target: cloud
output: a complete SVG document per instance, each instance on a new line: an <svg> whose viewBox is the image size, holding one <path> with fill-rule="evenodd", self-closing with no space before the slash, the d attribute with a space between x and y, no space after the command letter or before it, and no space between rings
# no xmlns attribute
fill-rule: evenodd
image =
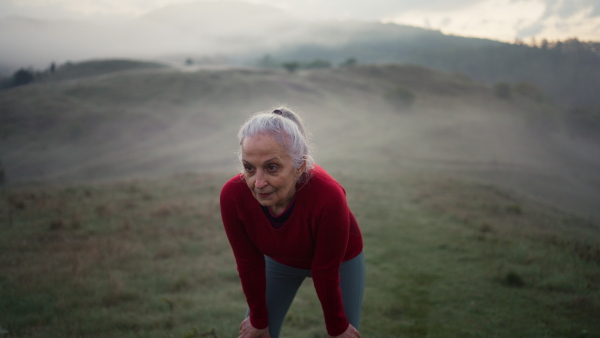
<svg viewBox="0 0 600 338"><path fill-rule="evenodd" d="M447 34L496 39L511 42L517 38L521 39L535 37L541 38L562 39L576 37L586 40L600 40L600 0L480 0L467 5L449 10L442 10L438 8L425 9L417 8L413 10L400 12L394 15L385 17L382 21L416 26L439 30Z"/></svg>
<svg viewBox="0 0 600 338"><path fill-rule="evenodd" d="M238 0L258 4L267 5L284 10L293 16L304 19L323 20L336 19L381 20L441 30L445 33L512 41L516 38L522 38L542 35L553 38L568 36L579 36L595 40L600 40L600 0L433 0L425 1L403 0L373 0L367 1L335 0ZM111 17L131 18L136 17L170 4L192 2L202 0L0 0L0 16L18 15L37 18L104 19ZM203 0L221 2L234 0Z"/></svg>
<svg viewBox="0 0 600 338"><path fill-rule="evenodd" d="M543 30L537 35L541 37L549 37L553 40L559 39L562 40L576 37L581 40L591 40L596 41L600 40L600 16L594 14L595 8L590 7L574 13L567 17L563 17L559 14L550 15L545 17L541 22L543 26Z"/></svg>
<svg viewBox="0 0 600 338"><path fill-rule="evenodd" d="M246 2L273 6L287 11L291 14L301 18L322 20L331 19L345 19L378 20L393 13L418 9L429 10L437 9L444 10L459 8L477 3L482 0L433 0L421 2L409 0L381 0L359 1L337 0L239 0ZM3 5L9 10L1 13L8 13L26 15L34 13L38 16L45 10L47 15L68 17L108 15L123 15L138 16L147 12L169 4L200 1L202 0L1 0L10 6ZM205 1L234 1L232 0L203 0Z"/></svg>
<svg viewBox="0 0 600 338"><path fill-rule="evenodd" d="M416 10L414 9L431 10L435 9L442 10L448 10L454 8L459 8L479 2L480 0L433 0L425 1L403 0L376 0L364 1L330 0L326 1L320 0L246 0L253 3L264 4L278 7L285 10L298 17L309 19L342 19L377 20L398 12Z"/></svg>
<svg viewBox="0 0 600 338"><path fill-rule="evenodd" d="M408 11L383 19L384 22L392 22L441 30L442 33L484 38L492 38L512 42L520 30L533 26L543 16L546 7L542 0L523 1L501 0L483 0L458 9L444 11L436 10L429 11L421 10Z"/></svg>
<svg viewBox="0 0 600 338"><path fill-rule="evenodd" d="M544 31L544 26L542 22L541 21L537 21L526 27L518 31L516 37L522 39L527 37L531 37L536 36L540 34Z"/></svg>
<svg viewBox="0 0 600 338"><path fill-rule="evenodd" d="M191 0L4 0L0 8L6 17L7 15L28 16L42 18L76 18L106 16L138 16L152 10L174 3L188 2Z"/></svg>
<svg viewBox="0 0 600 338"><path fill-rule="evenodd" d="M587 17L594 17L600 15L600 1L596 0L546 0L548 10L545 17L549 17L556 16L560 18L565 18L567 19L580 14L585 11L586 11L589 16Z"/></svg>
<svg viewBox="0 0 600 338"><path fill-rule="evenodd" d="M522 38L529 37L549 38L553 40L559 39L563 40L569 38L577 37L581 40L600 40L600 0L545 0L546 6L546 10L542 18L531 27L521 30L517 35Z"/></svg>

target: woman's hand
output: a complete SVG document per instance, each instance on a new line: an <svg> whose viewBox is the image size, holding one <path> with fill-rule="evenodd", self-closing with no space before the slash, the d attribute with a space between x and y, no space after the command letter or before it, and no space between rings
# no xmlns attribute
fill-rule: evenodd
<svg viewBox="0 0 600 338"><path fill-rule="evenodd" d="M349 325L345 332L340 335L336 336L330 336L328 337L335 338L360 338L360 334L359 331L350 324Z"/></svg>
<svg viewBox="0 0 600 338"><path fill-rule="evenodd" d="M268 327L263 329L258 329L254 328L250 322L250 320L248 316L241 324L238 338L271 338L270 334L269 333Z"/></svg>

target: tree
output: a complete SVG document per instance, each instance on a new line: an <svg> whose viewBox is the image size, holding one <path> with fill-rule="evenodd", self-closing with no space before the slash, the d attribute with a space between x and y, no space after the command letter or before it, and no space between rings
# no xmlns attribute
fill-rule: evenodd
<svg viewBox="0 0 600 338"><path fill-rule="evenodd" d="M19 69L18 71L14 73L13 78L13 85L16 86L25 85L31 83L34 79L34 75L32 71L24 69Z"/></svg>
<svg viewBox="0 0 600 338"><path fill-rule="evenodd" d="M385 94L384 97L394 108L401 109L406 109L411 107L414 103L416 98L414 94L409 90L405 87L399 86Z"/></svg>
<svg viewBox="0 0 600 338"><path fill-rule="evenodd" d="M537 41L534 35L532 38L531 36L531 40L530 45L533 47L538 47Z"/></svg>
<svg viewBox="0 0 600 338"><path fill-rule="evenodd" d="M288 72L292 73L296 71L299 67L301 65L297 62L293 61L289 62L286 62L282 64L282 68L283 66Z"/></svg>
<svg viewBox="0 0 600 338"><path fill-rule="evenodd" d="M339 65L342 67L351 67L357 64L357 59L353 57L349 57L351 58L348 58L343 62Z"/></svg>

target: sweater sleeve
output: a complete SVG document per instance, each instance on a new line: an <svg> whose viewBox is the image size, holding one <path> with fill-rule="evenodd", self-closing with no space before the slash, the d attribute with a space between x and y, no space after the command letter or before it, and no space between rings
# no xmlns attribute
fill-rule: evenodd
<svg viewBox="0 0 600 338"><path fill-rule="evenodd" d="M268 327L268 315L266 301L266 283L264 255L258 249L251 240L248 234L244 224L238 215L238 210L234 198L235 192L226 185L221 192L220 200L221 214L224 227L235 257L238 272L242 286L250 311L250 319L252 326L258 329L262 329Z"/></svg>
<svg viewBox="0 0 600 338"><path fill-rule="evenodd" d="M317 226L316 239L313 263L311 269L316 292L320 300L328 333L332 336L340 335L346 330L349 324L345 315L340 285L339 270L344 258L350 230L350 212L347 205L344 193L340 186L327 200L320 213Z"/></svg>

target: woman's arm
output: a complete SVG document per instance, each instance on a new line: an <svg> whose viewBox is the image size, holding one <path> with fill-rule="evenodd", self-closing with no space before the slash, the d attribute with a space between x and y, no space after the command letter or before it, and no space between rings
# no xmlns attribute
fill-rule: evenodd
<svg viewBox="0 0 600 338"><path fill-rule="evenodd" d="M323 311L328 333L332 336L343 334L349 325L344 311L340 283L339 270L346 252L350 228L350 213L343 190L339 187L328 192L324 204L320 210L315 240L315 246L313 262L311 269L314 283Z"/></svg>
<svg viewBox="0 0 600 338"><path fill-rule="evenodd" d="M238 338L271 338L270 334L269 333L268 327L263 329L258 329L254 328L250 322L249 316L241 323L240 328L239 334Z"/></svg>
<svg viewBox="0 0 600 338"><path fill-rule="evenodd" d="M242 286L250 311L250 319L252 326L259 329L265 329L268 325L268 315L266 301L266 281L264 256L253 243L249 237L243 222L240 220L234 198L235 192L226 184L221 193L220 201L222 221L236 261L238 273L241 281Z"/></svg>

